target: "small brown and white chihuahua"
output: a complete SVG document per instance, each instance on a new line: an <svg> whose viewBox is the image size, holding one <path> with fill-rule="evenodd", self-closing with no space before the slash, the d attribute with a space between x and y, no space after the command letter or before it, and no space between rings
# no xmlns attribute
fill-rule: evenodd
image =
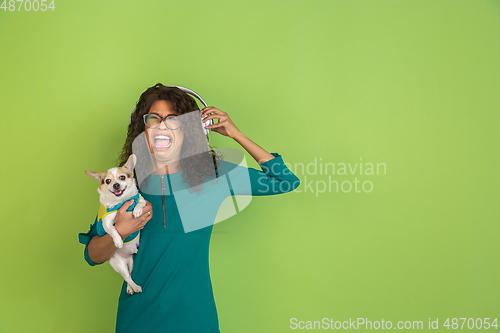
<svg viewBox="0 0 500 333"><path fill-rule="evenodd" d="M134 177L133 172L136 162L136 156L132 154L123 167L115 167L103 172L93 172L85 171L87 175L99 181L98 193L100 194L100 207L98 216L97 229L98 235L103 237L106 233L111 236L117 249L109 261L114 270L123 276L124 280L128 283L127 288L127 293L132 294L142 292L142 288L135 283L131 277L133 266L133 254L137 253L139 244L140 232L138 231L123 240L114 227L117 212L124 202L132 198L134 199L134 204L128 210L133 210L133 215L136 219L141 216L146 203L145 199L139 194Z"/></svg>

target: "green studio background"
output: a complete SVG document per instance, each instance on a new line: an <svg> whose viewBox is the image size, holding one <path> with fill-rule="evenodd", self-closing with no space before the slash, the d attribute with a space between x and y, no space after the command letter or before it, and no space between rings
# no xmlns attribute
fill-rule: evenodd
<svg viewBox="0 0 500 333"><path fill-rule="evenodd" d="M55 11L18 11L0 10L0 77L2 164L2 221L0 311L0 332L110 332L114 330L117 302L122 279L108 264L89 268L76 235L92 224L99 204L95 181L86 176L83 170L104 170L113 166L125 139L129 116L142 91L158 82L181 85L195 90L209 103L228 113L243 132L270 152L279 152L303 182L293 194L255 198L247 209L214 227L210 251L211 274L222 332L293 332L291 321L367 319L373 321L422 321L426 332L429 320L439 319L439 330L447 318L500 318L499 222L499 168L500 0L382 1L67 1L55 0ZM229 139L212 132L211 143L219 147L239 147Z"/></svg>

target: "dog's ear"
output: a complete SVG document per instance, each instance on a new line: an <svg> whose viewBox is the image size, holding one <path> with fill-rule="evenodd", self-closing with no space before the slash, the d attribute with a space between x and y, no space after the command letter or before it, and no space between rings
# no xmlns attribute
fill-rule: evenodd
<svg viewBox="0 0 500 333"><path fill-rule="evenodd" d="M91 177L99 181L100 183L102 179L102 173L100 172L95 172L85 171L86 174Z"/></svg>
<svg viewBox="0 0 500 333"><path fill-rule="evenodd" d="M128 159L124 166L125 167L130 171L133 172L137 159L135 154L131 154Z"/></svg>

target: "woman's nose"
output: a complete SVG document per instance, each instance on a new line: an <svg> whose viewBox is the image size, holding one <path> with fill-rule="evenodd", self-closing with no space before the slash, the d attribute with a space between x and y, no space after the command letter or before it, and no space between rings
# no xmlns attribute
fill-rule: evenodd
<svg viewBox="0 0 500 333"><path fill-rule="evenodd" d="M161 121L159 126L158 127L159 130L166 130L168 129L165 122L167 120L162 120L164 121Z"/></svg>

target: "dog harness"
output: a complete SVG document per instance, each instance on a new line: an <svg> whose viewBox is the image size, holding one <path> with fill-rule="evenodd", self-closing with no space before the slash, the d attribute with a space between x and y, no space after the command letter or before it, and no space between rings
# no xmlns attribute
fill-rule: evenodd
<svg viewBox="0 0 500 333"><path fill-rule="evenodd" d="M120 207L127 201L133 199L134 203L126 211L133 211L136 205L140 201L141 196L138 192L136 195L110 208L107 208L101 203L98 214L96 226L97 230L97 234L100 236L107 234L102 225L104 217L119 210ZM134 240L138 236L140 231L137 231L127 237L123 242L125 244L130 242Z"/></svg>

